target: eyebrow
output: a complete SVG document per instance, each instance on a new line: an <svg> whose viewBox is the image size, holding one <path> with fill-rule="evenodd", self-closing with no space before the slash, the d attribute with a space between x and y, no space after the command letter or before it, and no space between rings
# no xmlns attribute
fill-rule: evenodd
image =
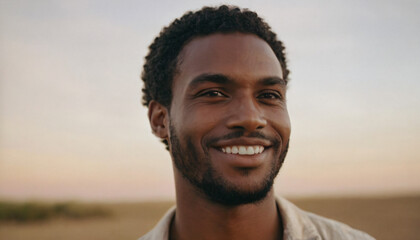
<svg viewBox="0 0 420 240"><path fill-rule="evenodd" d="M211 82L209 83L226 84L233 83L233 79L232 79L225 75L221 74L211 74L206 73L199 75L192 80L189 84L189 88L194 88L204 83Z"/></svg>
<svg viewBox="0 0 420 240"><path fill-rule="evenodd" d="M271 77L264 78L260 80L260 84L264 85L265 86L278 85L287 86L287 81L279 77L275 76Z"/></svg>
<svg viewBox="0 0 420 240"><path fill-rule="evenodd" d="M200 75L199 75L192 80L189 84L189 88L194 88L200 85L201 84L211 82L209 83L226 84L234 84L235 81L231 78L225 75L221 74L215 74L205 73ZM287 86L287 81L279 77L275 76L270 76L272 77L261 78L263 79L258 80L259 84L266 86L278 85Z"/></svg>

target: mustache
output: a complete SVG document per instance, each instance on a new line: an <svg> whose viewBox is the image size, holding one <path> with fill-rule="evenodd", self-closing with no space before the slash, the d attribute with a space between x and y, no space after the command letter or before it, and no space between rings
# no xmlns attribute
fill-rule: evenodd
<svg viewBox="0 0 420 240"><path fill-rule="evenodd" d="M279 145L280 143L278 139L274 137L268 136L258 131L256 131L246 134L246 132L244 131L235 131L219 137L212 138L207 141L206 142L206 146L210 146L213 145L219 141L224 140L229 140L238 138L242 137L251 138L256 138L269 141L275 146Z"/></svg>

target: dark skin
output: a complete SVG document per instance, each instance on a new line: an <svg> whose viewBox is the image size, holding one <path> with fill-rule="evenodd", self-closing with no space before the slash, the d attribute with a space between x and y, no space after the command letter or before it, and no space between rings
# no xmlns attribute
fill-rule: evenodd
<svg viewBox="0 0 420 240"><path fill-rule="evenodd" d="M286 83L283 79L281 66L268 44L252 34L231 33L229 34L214 34L204 37L195 38L185 46L180 55L181 60L172 87L173 97L170 111L154 100L149 105L149 117L153 132L156 136L169 141L171 135L170 126L180 140L180 144L187 149L193 147L197 153L196 159L189 163L195 165L198 173L193 176L199 181L210 165L219 178L228 186L242 192L251 192L260 189L269 172L276 164L282 151L286 148L290 134L290 123L286 105ZM250 239L282 239L283 234L281 217L277 210L273 188L260 202L235 205L225 205L214 201L184 177L178 168L174 167L177 206L176 214L171 226L170 235L172 239L180 240L213 239L245 240ZM228 146L264 147L263 153L247 154L229 154L225 152ZM244 133L241 137L213 142L207 146L207 141L239 130ZM255 131L270 137L271 141L250 137ZM186 139L193 145L187 147ZM173 147L169 144L170 152Z"/></svg>

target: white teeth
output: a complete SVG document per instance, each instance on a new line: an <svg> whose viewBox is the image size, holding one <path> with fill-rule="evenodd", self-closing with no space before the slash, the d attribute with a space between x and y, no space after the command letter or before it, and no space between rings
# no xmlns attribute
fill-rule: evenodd
<svg viewBox="0 0 420 240"><path fill-rule="evenodd" d="M237 154L239 151L237 146L233 146L232 148L232 152L233 154Z"/></svg>
<svg viewBox="0 0 420 240"><path fill-rule="evenodd" d="M242 146L240 146L239 149L239 153L240 155L244 155L247 154L247 150L246 147Z"/></svg>
<svg viewBox="0 0 420 240"><path fill-rule="evenodd" d="M246 150L247 150L247 154L249 155L253 155L254 154L254 150L252 146L248 146Z"/></svg>
<svg viewBox="0 0 420 240"><path fill-rule="evenodd" d="M229 146L223 147L221 148L222 152L229 154L249 155L259 154L263 152L265 147L257 145L255 146Z"/></svg>
<svg viewBox="0 0 420 240"><path fill-rule="evenodd" d="M253 146L254 153L260 153L260 149L259 146Z"/></svg>

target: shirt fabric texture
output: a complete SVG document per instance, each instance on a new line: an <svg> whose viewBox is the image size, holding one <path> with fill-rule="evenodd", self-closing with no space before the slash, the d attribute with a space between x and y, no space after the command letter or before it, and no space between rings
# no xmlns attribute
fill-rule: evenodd
<svg viewBox="0 0 420 240"><path fill-rule="evenodd" d="M277 198L277 205L282 217L284 232L283 239L286 240L374 240L374 238L363 232L352 228L342 223L311 213L302 210L290 202L283 198ZM164 216L152 230L137 240L169 240L169 233L171 222L175 215L175 207L172 207Z"/></svg>

